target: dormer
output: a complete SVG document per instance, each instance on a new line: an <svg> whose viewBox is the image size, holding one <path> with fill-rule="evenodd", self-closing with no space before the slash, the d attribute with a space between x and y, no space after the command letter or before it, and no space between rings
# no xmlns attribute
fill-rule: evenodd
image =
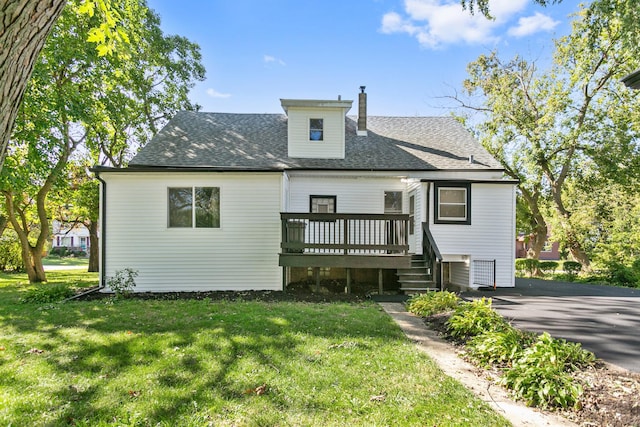
<svg viewBox="0 0 640 427"><path fill-rule="evenodd" d="M281 99L281 105L288 117L288 157L295 158L344 159L345 155L345 117L352 105L353 101L347 100L305 100Z"/></svg>

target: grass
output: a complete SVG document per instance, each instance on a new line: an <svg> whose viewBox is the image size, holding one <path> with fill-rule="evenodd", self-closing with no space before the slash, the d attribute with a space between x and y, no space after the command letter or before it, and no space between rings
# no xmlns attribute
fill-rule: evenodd
<svg viewBox="0 0 640 427"><path fill-rule="evenodd" d="M89 260L88 258L66 257L55 257L47 257L43 259L43 265L48 266L46 265L59 266L88 266Z"/></svg>
<svg viewBox="0 0 640 427"><path fill-rule="evenodd" d="M510 424L442 371L424 354L419 352L387 315L374 303L352 304L324 304L194 300L97 300L44 305L20 303L25 278L18 275L0 275L0 425L95 426L183 426L380 425L497 426ZM96 280L94 275L70 271L49 273L50 281L68 281L79 286L88 286Z"/></svg>

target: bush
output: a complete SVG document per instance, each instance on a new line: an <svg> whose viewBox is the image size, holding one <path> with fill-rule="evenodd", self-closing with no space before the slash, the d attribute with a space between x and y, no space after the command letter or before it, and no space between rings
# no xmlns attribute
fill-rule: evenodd
<svg viewBox="0 0 640 427"><path fill-rule="evenodd" d="M545 332L539 336L531 346L524 350L521 357L515 361L512 367L506 371L500 382L514 391L517 398L522 399L529 405L543 408L552 407L574 407L578 405L578 400L582 393L582 388L568 373L593 364L595 357L593 353L583 350L579 344L569 342L559 339L555 339Z"/></svg>
<svg viewBox="0 0 640 427"><path fill-rule="evenodd" d="M516 259L516 269L521 273L528 272L529 276L533 276L539 265L539 261L537 259L526 258L522 259Z"/></svg>
<svg viewBox="0 0 640 427"><path fill-rule="evenodd" d="M472 338L467 342L467 347L469 356L483 366L494 365L498 365L502 367L511 366L513 362L521 356L523 351L535 341L535 334L528 332L524 332L512 327L509 327L502 331L492 331L483 333Z"/></svg>
<svg viewBox="0 0 640 427"><path fill-rule="evenodd" d="M21 246L18 238L14 231L10 229L6 229L0 239L0 271L23 271L23 265L21 251Z"/></svg>
<svg viewBox="0 0 640 427"><path fill-rule="evenodd" d="M49 252L48 256L63 257L67 255L67 248L65 247L53 247Z"/></svg>
<svg viewBox="0 0 640 427"><path fill-rule="evenodd" d="M443 312L449 311L456 308L459 304L459 300L456 294L448 291L444 291L440 292L429 292L412 297L407 303L408 311L417 315L424 317Z"/></svg>
<svg viewBox="0 0 640 427"><path fill-rule="evenodd" d="M61 301L74 295L74 291L67 286L62 284L58 285L41 285L28 289L25 296L21 300L22 302L29 303L52 303Z"/></svg>
<svg viewBox="0 0 640 427"><path fill-rule="evenodd" d="M539 263L539 269L543 271L543 273L547 274L551 274L555 273L555 272L559 266L559 263L555 261L543 261Z"/></svg>
<svg viewBox="0 0 640 427"><path fill-rule="evenodd" d="M607 267L608 277L609 281L615 284L631 287L637 287L640 283L640 271L638 271L632 267L627 267L623 265L618 263L614 263Z"/></svg>
<svg viewBox="0 0 640 427"><path fill-rule="evenodd" d="M484 298L467 303L463 303L458 306L448 320L446 326L448 334L456 340L465 341L472 337L491 331L503 331L510 327L507 321L495 311L491 308L492 300Z"/></svg>
<svg viewBox="0 0 640 427"><path fill-rule="evenodd" d="M565 261L563 264L563 270L567 273L573 276L577 275L581 270L582 269L582 265L578 262L574 261Z"/></svg>
<svg viewBox="0 0 640 427"><path fill-rule="evenodd" d="M116 298L126 297L136 286L135 279L138 275L138 271L130 268L126 268L122 270L117 270L115 276L107 278L107 285L115 294Z"/></svg>

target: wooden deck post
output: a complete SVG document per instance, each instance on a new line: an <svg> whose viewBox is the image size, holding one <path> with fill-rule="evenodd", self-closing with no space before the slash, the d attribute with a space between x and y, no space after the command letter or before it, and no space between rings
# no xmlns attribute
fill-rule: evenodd
<svg viewBox="0 0 640 427"><path fill-rule="evenodd" d="M352 290L351 289L351 268L346 268L346 293L350 294Z"/></svg>
<svg viewBox="0 0 640 427"><path fill-rule="evenodd" d="M379 290L379 294L382 295L383 293L383 271L382 269L378 269L378 278Z"/></svg>
<svg viewBox="0 0 640 427"><path fill-rule="evenodd" d="M320 291L320 268L318 267L314 267L314 270L313 270L315 278L315 291L319 293Z"/></svg>

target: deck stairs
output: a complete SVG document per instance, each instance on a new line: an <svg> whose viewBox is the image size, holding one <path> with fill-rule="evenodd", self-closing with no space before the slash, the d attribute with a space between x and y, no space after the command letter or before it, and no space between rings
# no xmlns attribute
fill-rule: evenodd
<svg viewBox="0 0 640 427"><path fill-rule="evenodd" d="M411 294L424 293L430 291L435 291L439 290L432 278L432 273L429 266L427 264L426 258L422 255L412 255L411 264L411 268L403 268L397 269L397 274L400 285L400 290L406 294Z"/></svg>

